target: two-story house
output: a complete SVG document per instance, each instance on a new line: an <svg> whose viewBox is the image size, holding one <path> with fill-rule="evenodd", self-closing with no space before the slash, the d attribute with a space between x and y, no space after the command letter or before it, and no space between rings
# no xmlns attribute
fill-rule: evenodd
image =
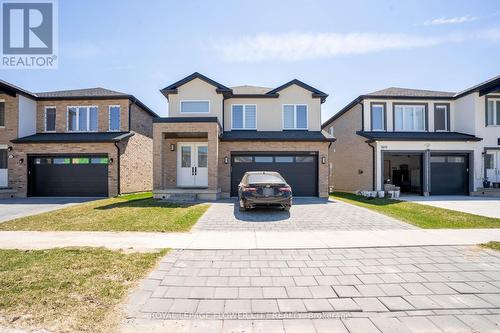
<svg viewBox="0 0 500 333"><path fill-rule="evenodd" d="M500 75L459 93L397 88L390 88L359 96L322 125L322 128L335 136L337 140L331 150L330 157L331 168L330 183L334 189L347 191L366 190L384 190L384 184L393 184L400 187L402 192L427 195L482 194L491 190L482 188L485 177L491 186L500 186Z"/></svg>
<svg viewBox="0 0 500 333"><path fill-rule="evenodd" d="M294 195L328 197L328 150L333 138L321 130L321 104L328 98L326 94L295 79L277 88L246 86L229 88L198 73L195 73L160 90L169 102L168 117L154 119L153 131L154 149L153 161L154 169L153 189L155 198L170 198L174 196L185 196L206 199L212 199L237 195L237 187L244 173L250 170L267 170L280 172L292 187Z"/></svg>
<svg viewBox="0 0 500 333"><path fill-rule="evenodd" d="M0 81L0 197L49 196L81 196L85 197L114 196L118 194L151 190L152 180L153 120L157 115L132 95L99 88L33 93L4 81Z"/></svg>

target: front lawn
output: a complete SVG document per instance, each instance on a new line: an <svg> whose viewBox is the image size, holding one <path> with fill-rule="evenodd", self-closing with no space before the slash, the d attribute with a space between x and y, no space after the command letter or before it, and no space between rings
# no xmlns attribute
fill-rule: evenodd
<svg viewBox="0 0 500 333"><path fill-rule="evenodd" d="M153 199L151 193L141 193L105 199L90 202L54 211L21 218L0 224L0 230L62 231L138 231L161 232L188 232L206 210L209 205L199 204L181 204L161 202Z"/></svg>
<svg viewBox="0 0 500 333"><path fill-rule="evenodd" d="M350 193L340 192L333 192L332 198L362 207L370 209L422 228L434 229L445 228L500 228L500 219L485 217L461 212L408 202L398 200L384 199L378 198L370 199Z"/></svg>
<svg viewBox="0 0 500 333"><path fill-rule="evenodd" d="M167 251L147 253L126 253L98 248L67 248L59 249L29 251L13 250L0 250L0 331L2 326L18 327L28 329L46 329L53 332L111 332L121 319L115 306L124 299L130 288L153 268L159 257L163 256Z"/></svg>
<svg viewBox="0 0 500 333"><path fill-rule="evenodd" d="M500 251L500 242L498 241L491 241L489 242L484 244L480 244L480 246L491 249L495 250Z"/></svg>

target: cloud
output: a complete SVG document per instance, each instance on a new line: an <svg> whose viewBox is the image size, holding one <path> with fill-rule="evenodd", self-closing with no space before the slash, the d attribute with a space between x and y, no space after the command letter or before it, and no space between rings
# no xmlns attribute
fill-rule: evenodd
<svg viewBox="0 0 500 333"><path fill-rule="evenodd" d="M254 36L246 36L233 39L216 39L211 41L212 47L223 60L231 62L253 62L277 60L282 61L293 61L329 58L341 55L364 54L392 50L398 50L430 47L448 43L458 43L478 39L498 41L500 37L500 29L491 29L468 33L459 33L436 36L425 36L406 34L359 33L298 33L276 34L261 34Z"/></svg>
<svg viewBox="0 0 500 333"><path fill-rule="evenodd" d="M475 21L479 18L477 17L466 15L467 16L453 17L448 18L444 17L438 18L428 21L425 22L424 25L433 25L454 24L458 24Z"/></svg>

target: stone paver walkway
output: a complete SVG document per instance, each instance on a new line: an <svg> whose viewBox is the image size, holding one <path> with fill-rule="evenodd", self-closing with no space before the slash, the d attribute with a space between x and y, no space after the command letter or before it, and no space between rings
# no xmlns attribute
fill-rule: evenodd
<svg viewBox="0 0 500 333"><path fill-rule="evenodd" d="M276 209L261 208L243 212L239 211L238 206L234 200L221 201L213 203L206 213L202 216L193 230L230 231L300 231L337 230L377 230L400 229L415 229L415 227L384 215L359 207L331 199L329 200L317 198L294 198L291 210L287 212Z"/></svg>
<svg viewBox="0 0 500 333"><path fill-rule="evenodd" d="M159 265L130 297L126 309L128 319L123 327L123 332L167 331L172 332L428 332L500 332L500 253L473 246L428 246L422 247L354 248L348 249L246 250L175 250L164 258Z"/></svg>

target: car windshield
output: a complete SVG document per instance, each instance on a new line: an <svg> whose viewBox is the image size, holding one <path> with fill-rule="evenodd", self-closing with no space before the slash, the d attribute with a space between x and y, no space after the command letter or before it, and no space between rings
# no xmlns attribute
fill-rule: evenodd
<svg viewBox="0 0 500 333"><path fill-rule="evenodd" d="M277 174L250 174L248 177L248 183L252 184L257 183L285 183L284 179L279 175Z"/></svg>

